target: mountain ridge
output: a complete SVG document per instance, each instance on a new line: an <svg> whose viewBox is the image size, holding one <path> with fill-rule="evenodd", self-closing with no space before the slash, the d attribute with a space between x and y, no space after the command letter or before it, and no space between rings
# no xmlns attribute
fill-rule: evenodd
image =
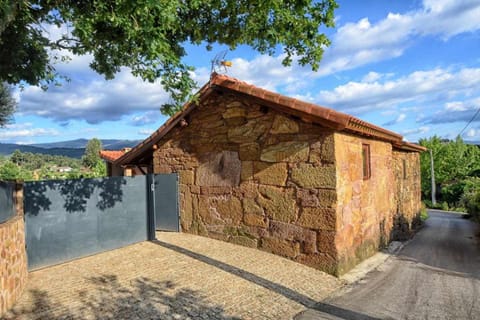
<svg viewBox="0 0 480 320"><path fill-rule="evenodd" d="M31 144L27 145L8 143L0 143L0 155L7 156L11 154L16 150L23 152L28 152L40 154L57 155L66 156L74 158L80 158L83 156L88 139L78 139L74 140L61 141L50 143ZM136 146L141 140L132 140L110 139L100 139L102 142L103 149L108 150L119 150L123 148Z"/></svg>

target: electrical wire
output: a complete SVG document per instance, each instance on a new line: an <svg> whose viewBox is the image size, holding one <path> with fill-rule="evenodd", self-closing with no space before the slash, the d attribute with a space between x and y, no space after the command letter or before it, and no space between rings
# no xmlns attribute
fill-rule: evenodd
<svg viewBox="0 0 480 320"><path fill-rule="evenodd" d="M475 119L480 112L480 107L479 107L475 114L473 116L467 124L460 132L460 133L457 135L461 137L461 135L467 128Z"/></svg>

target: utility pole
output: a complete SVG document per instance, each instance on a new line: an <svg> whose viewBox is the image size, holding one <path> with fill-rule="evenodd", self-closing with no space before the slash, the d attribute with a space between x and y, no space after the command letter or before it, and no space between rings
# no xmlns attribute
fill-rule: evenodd
<svg viewBox="0 0 480 320"><path fill-rule="evenodd" d="M431 185L432 201L432 205L436 205L436 195L435 197L436 191L435 179L434 168L434 163L432 150L431 148L429 149L431 164Z"/></svg>

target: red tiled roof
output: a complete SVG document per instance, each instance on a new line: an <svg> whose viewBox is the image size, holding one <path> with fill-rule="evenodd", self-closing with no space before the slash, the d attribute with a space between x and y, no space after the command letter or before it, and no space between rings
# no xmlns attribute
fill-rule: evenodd
<svg viewBox="0 0 480 320"><path fill-rule="evenodd" d="M177 124L181 120L195 108L202 100L206 98L216 89L242 94L276 110L297 116L304 121L310 121L341 131L345 131L390 142L397 148L402 150L419 152L427 150L420 146L402 141L403 137L401 135L361 120L355 117L335 110L299 100L266 90L225 75L213 74L210 81L201 88L197 95L198 99L197 102L187 102L182 109L174 115L163 125L149 137L134 148L129 152L116 160L115 162L124 164L129 162L142 153L150 148Z"/></svg>
<svg viewBox="0 0 480 320"><path fill-rule="evenodd" d="M100 157L110 162L113 162L123 156L125 153L124 151L118 150L113 151L107 150L101 150L100 153Z"/></svg>

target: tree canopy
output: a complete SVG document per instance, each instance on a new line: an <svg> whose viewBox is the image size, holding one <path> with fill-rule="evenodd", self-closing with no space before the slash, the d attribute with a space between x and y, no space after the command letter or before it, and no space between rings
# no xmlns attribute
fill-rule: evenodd
<svg viewBox="0 0 480 320"><path fill-rule="evenodd" d="M16 106L16 102L11 95L10 87L4 83L0 83L0 127L3 127L10 122L12 118L12 114L14 113Z"/></svg>
<svg viewBox="0 0 480 320"><path fill-rule="evenodd" d="M87 167L91 169L95 167L98 163L103 163L103 162L100 156L100 152L102 149L102 143L99 139L95 138L92 138L94 139L89 140L85 148L85 152L83 157L82 158L82 164Z"/></svg>
<svg viewBox="0 0 480 320"><path fill-rule="evenodd" d="M444 140L437 136L434 136L427 139L420 139L419 144L426 147L432 151L434 163L434 168L437 191L441 201L444 201L453 206L459 205L462 195L471 191L474 184L480 190L479 180L480 176L480 147L475 145L468 145L459 137L452 141ZM431 180L430 157L429 151L421 154L422 193L425 200L431 198Z"/></svg>
<svg viewBox="0 0 480 320"><path fill-rule="evenodd" d="M191 97L191 91L196 85L191 76L192 67L183 62L187 44L204 45L210 50L215 43L225 45L232 49L240 45L248 45L260 53L273 54L282 50L284 55L283 64L289 66L295 58L300 65L310 65L313 70L317 70L325 48L330 42L320 27L334 27L334 11L337 6L336 0L266 0L262 1L240 0L171 0L167 1L149 0L136 1L124 0L107 1L103 0L71 1L58 0L6 1L0 0L0 80L13 84L25 82L32 85L47 85L58 80L54 65L55 59L62 58L51 54L54 49L63 49L78 55L90 54L94 57L89 67L111 80L123 66L131 68L133 74L149 82L160 78L164 89L171 94L172 103L164 105L161 112L173 114L180 104ZM44 32L48 25L67 26L69 31L57 39L50 39Z"/></svg>

